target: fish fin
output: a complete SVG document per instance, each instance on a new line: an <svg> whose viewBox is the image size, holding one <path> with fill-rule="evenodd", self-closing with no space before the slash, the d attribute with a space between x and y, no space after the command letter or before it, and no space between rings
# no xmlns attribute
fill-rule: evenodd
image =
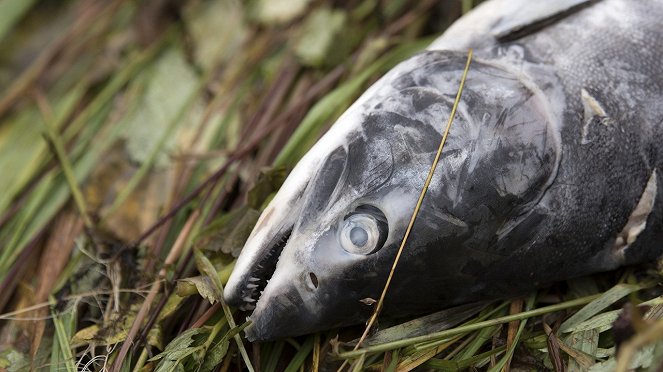
<svg viewBox="0 0 663 372"><path fill-rule="evenodd" d="M568 0L546 1L529 1L525 2L513 13L501 18L493 27L491 32L497 41L502 42L506 42L515 40L536 32L545 27L569 16L597 2L597 0Z"/></svg>

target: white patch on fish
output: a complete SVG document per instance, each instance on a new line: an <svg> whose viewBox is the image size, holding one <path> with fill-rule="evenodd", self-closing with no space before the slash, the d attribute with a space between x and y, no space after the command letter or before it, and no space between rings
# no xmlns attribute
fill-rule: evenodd
<svg viewBox="0 0 663 372"><path fill-rule="evenodd" d="M621 260L624 258L625 251L635 242L640 233L645 230L648 217L653 210L657 193L657 170L655 169L652 173L648 181L641 197L623 229L618 235L614 244L615 255Z"/></svg>

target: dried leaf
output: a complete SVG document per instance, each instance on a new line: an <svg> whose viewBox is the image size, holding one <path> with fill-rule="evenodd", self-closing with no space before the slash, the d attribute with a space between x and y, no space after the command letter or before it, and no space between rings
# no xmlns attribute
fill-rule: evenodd
<svg viewBox="0 0 663 372"><path fill-rule="evenodd" d="M136 316L135 311L127 315L123 315L119 318L114 318L107 322L103 326L93 325L79 330L71 339L71 344L79 346L93 343L106 346L116 344L126 339L129 330Z"/></svg>
<svg viewBox="0 0 663 372"><path fill-rule="evenodd" d="M599 338L599 332L595 329L585 331L572 333L567 338L565 342L570 347L591 356L595 359L597 358L596 353L597 353ZM570 358L568 366L568 370L571 372L582 371L586 371L586 366L580 364L575 358Z"/></svg>
<svg viewBox="0 0 663 372"><path fill-rule="evenodd" d="M310 0L256 0L253 10L254 17L261 23L266 24L280 24L289 22L303 13Z"/></svg>
<svg viewBox="0 0 663 372"><path fill-rule="evenodd" d="M547 336L547 343L548 347L547 349L549 357L555 372L564 372L565 370L564 362L562 360L560 350L560 343L557 337L548 324L544 320L543 327L545 332Z"/></svg>
<svg viewBox="0 0 663 372"><path fill-rule="evenodd" d="M195 277L187 278L181 280L180 282L189 283L195 286L198 293L212 304L220 300L221 293L216 289L214 284L211 279L205 276L199 276ZM183 292L179 288L179 282L178 285L178 294Z"/></svg>
<svg viewBox="0 0 663 372"><path fill-rule="evenodd" d="M29 370L30 366L30 358L23 354L13 348L8 348L0 352L0 369L3 369L9 372L18 372L22 371Z"/></svg>
<svg viewBox="0 0 663 372"><path fill-rule="evenodd" d="M586 371L597 362L593 356L581 351L569 346L564 342L559 341L559 346L561 350L562 350L577 362L582 371Z"/></svg>
<svg viewBox="0 0 663 372"><path fill-rule="evenodd" d="M213 1L211 2L196 2L190 3L183 13L185 23L195 45L193 49L196 63L206 69L210 68L229 59L236 54L240 52L248 34L247 26L245 22L244 10L242 2L228 1Z"/></svg>
<svg viewBox="0 0 663 372"><path fill-rule="evenodd" d="M347 14L340 10L333 10L329 8L321 8L314 11L307 19L301 30L301 36L295 47L295 53L303 65L314 67L320 67L330 65L334 65L337 59L344 57L343 52L339 53L339 47L342 43L341 36L347 22Z"/></svg>
<svg viewBox="0 0 663 372"><path fill-rule="evenodd" d="M149 79L142 101L137 110L129 115L123 136L126 138L127 150L132 160L140 164L151 160L153 151L159 151L154 163L157 167L164 167L170 163L169 154L176 150L178 143L191 143L183 137L190 138L192 129L199 123L202 112L202 107L198 107L178 123L173 123L173 119L187 106L196 89L198 77L192 68L186 61L183 51L177 48L171 48L162 55L146 75Z"/></svg>

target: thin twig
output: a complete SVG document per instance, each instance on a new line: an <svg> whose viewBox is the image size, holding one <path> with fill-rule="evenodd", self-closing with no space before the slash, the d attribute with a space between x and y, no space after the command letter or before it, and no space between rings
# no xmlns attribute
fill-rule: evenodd
<svg viewBox="0 0 663 372"><path fill-rule="evenodd" d="M460 100L469 69L473 52L471 48L468 52L466 65L462 75L460 83L454 103L443 135L433 162L408 225L404 236L399 247L390 272L374 312L369 321L361 337L355 346L353 350L357 351L365 339L368 335L380 312L383 306L384 300L405 245L413 227L427 191L432 179L444 146Z"/></svg>

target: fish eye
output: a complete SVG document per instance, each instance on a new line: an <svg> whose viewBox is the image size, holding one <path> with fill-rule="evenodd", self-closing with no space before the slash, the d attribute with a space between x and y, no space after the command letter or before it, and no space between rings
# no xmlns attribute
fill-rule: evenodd
<svg viewBox="0 0 663 372"><path fill-rule="evenodd" d="M339 230L339 243L344 250L350 253L367 255L378 251L385 243L388 233L388 228L386 218L380 210L372 206L364 205L358 207L354 212L347 215L341 223L341 227Z"/></svg>

